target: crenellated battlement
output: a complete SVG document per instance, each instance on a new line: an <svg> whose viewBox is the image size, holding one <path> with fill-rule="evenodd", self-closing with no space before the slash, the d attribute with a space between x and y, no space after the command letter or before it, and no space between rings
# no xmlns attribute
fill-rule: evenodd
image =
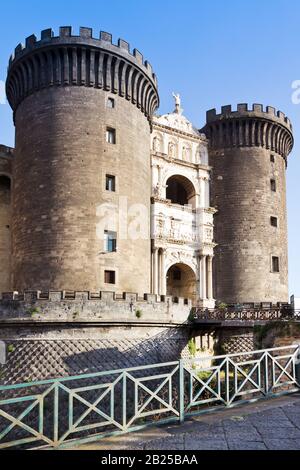
<svg viewBox="0 0 300 470"><path fill-rule="evenodd" d="M51 301L56 302L61 301L72 300L76 301L81 300L87 300L110 302L129 302L160 303L165 303L192 306L191 300L182 298L181 297L175 298L171 296L163 296L152 294L145 294L141 298L137 293L125 292L122 294L118 294L112 291L101 291L97 292L85 291L68 291L64 290L60 291L43 291L37 290L35 291L27 291L20 293L16 291L8 292L3 292L0 296L0 301L18 301L27 302L39 300Z"/></svg>
<svg viewBox="0 0 300 470"><path fill-rule="evenodd" d="M286 160L293 147L294 141L292 131L292 124L286 115L282 112L270 106L265 107L261 104L254 104L250 106L246 103L237 105L237 109L233 110L231 105L221 106L221 113L217 114L216 109L207 110L207 123L203 130L210 141L210 147L214 149L233 147L262 147L278 153Z"/></svg>
<svg viewBox="0 0 300 470"><path fill-rule="evenodd" d="M8 100L14 112L18 106L28 95L49 87L68 86L82 86L101 89L107 92L113 93L125 98L139 108L149 119L159 104L159 99L157 91L157 80L151 65L137 49L130 50L130 44L121 38L114 44L110 33L101 31L98 39L94 37L92 28L81 27L78 35L73 35L71 26L66 26L59 29L59 35L56 37L52 29L47 29L41 32L40 40L34 35L27 37L24 45L19 43L9 61L6 89Z"/></svg>
<svg viewBox="0 0 300 470"><path fill-rule="evenodd" d="M280 122L288 127L292 132L292 125L290 120L284 113L279 110L277 111L274 107L270 106L266 106L265 108L263 104L256 104L250 105L246 103L237 104L237 109L233 110L231 105L226 105L221 107L221 113L217 113L215 108L207 111L206 118L207 116L207 123L210 123L219 120L231 118L238 118L239 116L244 117L253 117L269 119L273 119L277 122Z"/></svg>
<svg viewBox="0 0 300 470"><path fill-rule="evenodd" d="M0 300L0 324L5 325L15 324L22 325L36 323L50 324L57 323L65 325L76 323L110 324L115 325L123 324L128 325L132 324L147 325L151 324L160 325L181 325L187 322L192 306L192 301L181 298L173 298L169 296L160 296L149 294L140 297L135 293L126 292L120 295L107 291L101 292L79 291L26 291L22 293L14 292L3 293Z"/></svg>
<svg viewBox="0 0 300 470"><path fill-rule="evenodd" d="M2 175L6 176L11 177L12 173L14 150L13 148L4 145L0 145L0 176ZM1 262L0 264L0 270L2 267ZM2 201L0 199L0 205ZM9 224L4 224L7 225Z"/></svg>
<svg viewBox="0 0 300 470"><path fill-rule="evenodd" d="M14 149L10 147L0 144L0 158L11 158L13 155Z"/></svg>
<svg viewBox="0 0 300 470"><path fill-rule="evenodd" d="M52 28L49 28L42 31L41 30L40 41L34 33L25 39L25 44L19 43L16 47L14 53L10 56L8 70L13 65L14 61L21 58L27 53L44 46L58 44L86 44L106 49L111 46L112 50L122 55L125 54L129 56L131 60L134 58L137 64L144 67L146 73L157 83L156 75L153 72L151 64L146 59L145 61L142 54L135 47L131 53L129 43L123 39L119 38L117 43L113 43L113 38L111 33L100 31L99 37L95 37L93 34L93 29L86 27L80 27L79 31L79 35L72 34L72 26L64 26L59 28L59 34L56 36Z"/></svg>

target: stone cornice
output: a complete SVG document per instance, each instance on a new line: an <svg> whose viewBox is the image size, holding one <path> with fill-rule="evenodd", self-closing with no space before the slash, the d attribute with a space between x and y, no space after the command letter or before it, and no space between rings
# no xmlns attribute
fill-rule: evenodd
<svg viewBox="0 0 300 470"><path fill-rule="evenodd" d="M181 130L177 129L161 124L159 124L153 120L152 121L153 129L159 130L163 132L181 137L188 138L189 140L193 140L195 142L207 143L208 139L206 138L205 134L199 134L199 138L193 134L185 132Z"/></svg>
<svg viewBox="0 0 300 470"><path fill-rule="evenodd" d="M198 170L211 171L212 167L208 165L204 165L200 163L195 163L189 162L176 158L171 158L166 154L161 152L157 152L151 151L151 157L154 158L162 159L166 162L170 164L174 163L174 164L183 166Z"/></svg>

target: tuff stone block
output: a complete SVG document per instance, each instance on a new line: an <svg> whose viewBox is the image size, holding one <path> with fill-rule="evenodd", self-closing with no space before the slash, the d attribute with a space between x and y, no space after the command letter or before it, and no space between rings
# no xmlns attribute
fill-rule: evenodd
<svg viewBox="0 0 300 470"><path fill-rule="evenodd" d="M15 55L18 55L24 48L24 47L20 42L15 49Z"/></svg>
<svg viewBox="0 0 300 470"><path fill-rule="evenodd" d="M143 55L136 49L134 49L133 52L134 57L135 57L140 64L143 64Z"/></svg>
<svg viewBox="0 0 300 470"><path fill-rule="evenodd" d="M259 112L259 113L263 112L263 105L261 104L253 104L253 111L255 112Z"/></svg>
<svg viewBox="0 0 300 470"><path fill-rule="evenodd" d="M225 105L227 106L222 106L221 110L222 114L227 114L232 112L232 110L231 105Z"/></svg>
<svg viewBox="0 0 300 470"><path fill-rule="evenodd" d="M70 37L72 34L72 27L68 26L64 27L60 27L59 32L60 37Z"/></svg>
<svg viewBox="0 0 300 470"><path fill-rule="evenodd" d="M129 52L129 44L128 42L123 40L124 39L119 39L118 42L118 46L122 49L127 50L125 51Z"/></svg>
<svg viewBox="0 0 300 470"><path fill-rule="evenodd" d="M35 44L37 39L35 35L34 34L26 38L26 43L25 41L26 47L27 48L31 49Z"/></svg>
<svg viewBox="0 0 300 470"><path fill-rule="evenodd" d="M53 36L53 32L52 28L50 28L43 30L41 33L41 40L44 41L50 40Z"/></svg>
<svg viewBox="0 0 300 470"><path fill-rule="evenodd" d="M124 292L123 295L123 299L126 301L132 302L136 302L138 299L138 294L136 293Z"/></svg>
<svg viewBox="0 0 300 470"><path fill-rule="evenodd" d="M80 27L80 37L85 38L92 38L92 28L82 27Z"/></svg>
<svg viewBox="0 0 300 470"><path fill-rule="evenodd" d="M237 107L237 112L241 112L248 111L248 106L245 102L245 105L244 103L242 104L238 104Z"/></svg>
<svg viewBox="0 0 300 470"><path fill-rule="evenodd" d="M112 43L112 35L109 33L101 31L100 34L100 39L103 41L110 43Z"/></svg>

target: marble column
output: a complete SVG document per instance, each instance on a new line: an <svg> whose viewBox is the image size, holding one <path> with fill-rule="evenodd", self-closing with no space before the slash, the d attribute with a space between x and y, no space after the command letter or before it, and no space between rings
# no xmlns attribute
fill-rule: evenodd
<svg viewBox="0 0 300 470"><path fill-rule="evenodd" d="M206 262L207 256L205 255L203 255L201 259L202 269L202 283L201 281L202 289L202 298L203 300L207 299L207 269Z"/></svg>
<svg viewBox="0 0 300 470"><path fill-rule="evenodd" d="M153 251L153 292L151 293L155 294L158 294L158 248L154 248Z"/></svg>
<svg viewBox="0 0 300 470"><path fill-rule="evenodd" d="M208 256L207 267L207 279L208 291L207 296L209 300L212 300L213 298L213 287L212 268L212 264L213 258L212 256Z"/></svg>
<svg viewBox="0 0 300 470"><path fill-rule="evenodd" d="M206 184L204 178L200 178L200 188L199 203L198 207L201 208L205 208L206 198Z"/></svg>
<svg viewBox="0 0 300 470"><path fill-rule="evenodd" d="M197 284L197 296L198 300L202 299L202 288L201 284L202 280L202 271L201 256L199 256L198 261L198 269Z"/></svg>
<svg viewBox="0 0 300 470"><path fill-rule="evenodd" d="M160 274L161 283L160 290L160 295L166 295L166 282L165 265L166 251L167 250L163 249L161 251L161 261L160 265L161 269Z"/></svg>
<svg viewBox="0 0 300 470"><path fill-rule="evenodd" d="M161 249L158 249L158 294L161 295L162 285L162 256Z"/></svg>

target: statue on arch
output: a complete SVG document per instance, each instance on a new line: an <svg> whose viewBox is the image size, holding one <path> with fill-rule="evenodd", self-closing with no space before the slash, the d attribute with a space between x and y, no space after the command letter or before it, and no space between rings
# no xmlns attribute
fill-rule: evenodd
<svg viewBox="0 0 300 470"><path fill-rule="evenodd" d="M177 93L177 94L173 92L172 95L174 97L175 101L175 110L174 112L178 114L180 114L182 113L181 104L181 98L179 93Z"/></svg>

